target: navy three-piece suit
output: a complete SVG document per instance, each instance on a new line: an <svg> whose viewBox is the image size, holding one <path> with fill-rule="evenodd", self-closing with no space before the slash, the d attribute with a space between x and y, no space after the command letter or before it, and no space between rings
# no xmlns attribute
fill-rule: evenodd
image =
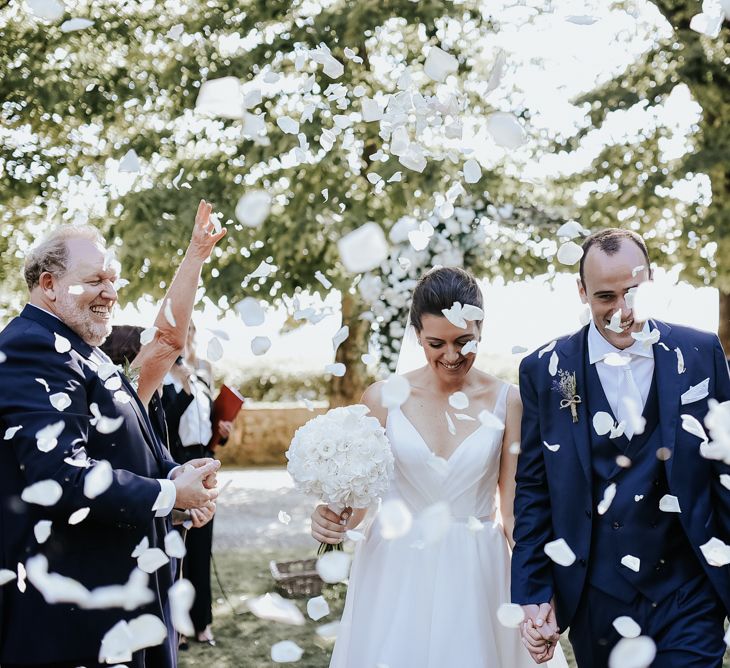
<svg viewBox="0 0 730 668"><path fill-rule="evenodd" d="M170 527L168 518L156 518L152 508L160 491L159 478L165 478L176 465L155 435L146 412L127 379L120 373L121 387L108 389L97 371L99 364L110 361L100 350L91 347L62 322L46 312L29 305L0 334L0 349L6 358L0 365L0 440L9 428L20 427L11 437L0 441L0 568L14 569L37 552L47 556L50 572L73 578L89 589L127 582L138 562L130 555L145 536L150 546L163 548L164 538ZM61 662L89 662L97 657L103 635L119 621L151 612L167 622L169 639L163 645L135 653L131 666L174 666L175 641L165 611L173 564L167 564L150 575L149 587L155 596L151 603L136 609L85 610L71 604L48 604L29 581L24 594L13 581L0 588L0 664L42 665ZM59 482L63 491L60 501L49 507L23 502L21 492L32 483L48 479ZM94 499L84 495L84 482L98 460L108 460L113 471L111 485ZM43 427L63 419L64 425L56 446L46 452L38 448L36 435ZM124 418L118 429L104 434L93 424L92 403L105 418ZM53 520L49 538L39 545L33 530L39 520ZM50 396L65 392L72 403L61 412L51 405ZM78 524L68 524L69 515L82 508L90 508L89 515ZM78 466L85 457L92 466Z"/></svg>
<svg viewBox="0 0 730 668"><path fill-rule="evenodd" d="M580 668L606 667L611 648L621 638L611 624L617 616L631 616L657 644L658 654L654 666L677 668L721 666L723 651L723 620L730 610L730 566L711 566L699 549L713 537L730 544L730 491L721 484L720 475L730 473L730 466L700 455L700 439L682 428L681 414L690 414L703 423L709 400L730 401L730 376L722 347L715 335L657 321L652 323L660 332L660 341L652 346L655 364L651 388L644 408L645 430L632 438L599 436L591 422L598 411L612 414L595 367L588 362L587 327L558 341L554 347L559 369L575 375L575 390L582 400L577 405L577 423L554 384L559 375L550 375L550 351L540 356L538 350L524 359L520 369L520 389L524 407L521 446L516 478L515 521L511 590L513 603L537 604L554 600L558 624L563 631L570 626L570 636ZM577 558L569 567L556 564L544 552L545 543L563 538ZM682 405L682 394L708 378L708 395ZM603 515L596 510L611 482L617 493ZM680 512L671 512L672 497L676 497Z"/></svg>

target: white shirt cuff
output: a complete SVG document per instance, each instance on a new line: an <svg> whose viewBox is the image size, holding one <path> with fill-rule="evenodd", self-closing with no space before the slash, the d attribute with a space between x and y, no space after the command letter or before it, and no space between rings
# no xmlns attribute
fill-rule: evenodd
<svg viewBox="0 0 730 668"><path fill-rule="evenodd" d="M172 469L170 471L167 475L167 480L172 480L174 477L174 473L183 467L179 465L177 466L176 466Z"/></svg>
<svg viewBox="0 0 730 668"><path fill-rule="evenodd" d="M151 509L155 512L155 517L164 517L170 514L174 506L176 495L176 488L173 482L167 479L158 479L161 489Z"/></svg>

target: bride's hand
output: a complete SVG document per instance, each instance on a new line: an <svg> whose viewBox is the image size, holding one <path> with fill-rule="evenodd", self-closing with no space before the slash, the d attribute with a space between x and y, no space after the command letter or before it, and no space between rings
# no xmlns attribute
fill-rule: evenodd
<svg viewBox="0 0 730 668"><path fill-rule="evenodd" d="M321 543L334 544L341 543L344 539L344 534L347 529L347 521L351 515L352 511L350 508L345 508L340 516L328 508L325 504L317 506L312 514L311 519L311 533L313 537Z"/></svg>

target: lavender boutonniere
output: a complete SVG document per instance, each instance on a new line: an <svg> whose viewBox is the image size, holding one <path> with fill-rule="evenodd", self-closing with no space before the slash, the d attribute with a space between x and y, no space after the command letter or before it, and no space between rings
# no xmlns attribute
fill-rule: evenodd
<svg viewBox="0 0 730 668"><path fill-rule="evenodd" d="M570 408L573 423L578 423L578 417L577 406L583 401L577 391L575 372L570 372L563 370L558 370L558 378L554 380L552 386L553 390L559 392L562 398L560 402L560 408Z"/></svg>

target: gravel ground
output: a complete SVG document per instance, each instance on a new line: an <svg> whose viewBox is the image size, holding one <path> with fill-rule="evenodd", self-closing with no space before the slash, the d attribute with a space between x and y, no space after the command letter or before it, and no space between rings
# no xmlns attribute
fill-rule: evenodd
<svg viewBox="0 0 730 668"><path fill-rule="evenodd" d="M271 550L303 548L316 550L316 543L309 533L310 522L309 518L317 500L297 491L291 478L284 467L271 468L241 469L226 469L218 473L219 488L225 488L219 498L214 528L214 551L261 549ZM292 517L288 524L281 522L278 517L281 510Z"/></svg>

